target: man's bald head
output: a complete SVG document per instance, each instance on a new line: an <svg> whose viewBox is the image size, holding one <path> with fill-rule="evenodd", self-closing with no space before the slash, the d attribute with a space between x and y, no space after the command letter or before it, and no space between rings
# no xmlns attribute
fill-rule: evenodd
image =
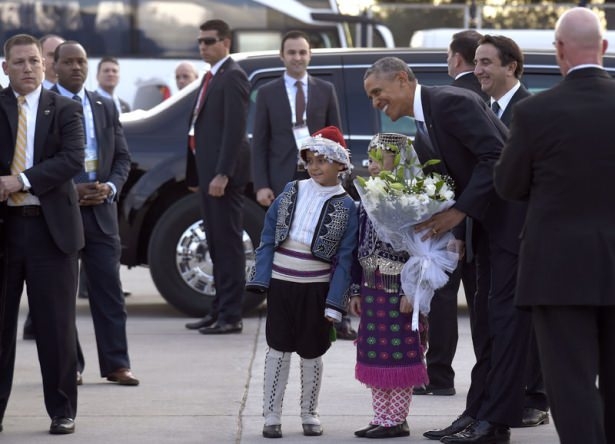
<svg viewBox="0 0 615 444"><path fill-rule="evenodd" d="M563 76L567 73L570 68L583 64L597 64L602 65L602 56L606 50L607 42L603 37L602 32L602 27L598 16L589 9L581 7L576 7L567 11L558 19L555 30L555 36L556 54Z"/></svg>

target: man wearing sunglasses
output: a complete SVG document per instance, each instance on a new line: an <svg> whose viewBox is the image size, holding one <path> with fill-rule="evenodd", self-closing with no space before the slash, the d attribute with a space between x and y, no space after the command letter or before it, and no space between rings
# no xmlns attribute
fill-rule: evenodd
<svg viewBox="0 0 615 444"><path fill-rule="evenodd" d="M198 322L188 324L186 328L197 329L203 334L217 334L240 333L242 329L241 311L245 280L245 256L243 242L243 219L244 189L250 179L250 153L246 133L246 125L250 86L246 74L229 55L231 43L231 32L227 23L221 20L209 20L201 25L198 41L200 55L210 66L210 70L204 78L189 118L186 182L191 191L199 193L209 253L214 266L214 277L216 292L209 314Z"/></svg>

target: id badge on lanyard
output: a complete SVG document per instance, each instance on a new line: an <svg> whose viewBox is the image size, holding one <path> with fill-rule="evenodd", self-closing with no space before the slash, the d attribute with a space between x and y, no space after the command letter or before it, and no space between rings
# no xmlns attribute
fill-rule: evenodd
<svg viewBox="0 0 615 444"><path fill-rule="evenodd" d="M302 144L304 140L310 137L309 129L308 129L307 125L301 125L293 127L293 133L296 143L298 152L299 151L300 151Z"/></svg>

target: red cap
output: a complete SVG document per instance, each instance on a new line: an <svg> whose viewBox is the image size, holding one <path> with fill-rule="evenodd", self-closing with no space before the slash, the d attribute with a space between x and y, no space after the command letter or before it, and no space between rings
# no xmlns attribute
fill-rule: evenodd
<svg viewBox="0 0 615 444"><path fill-rule="evenodd" d="M335 126L328 126L312 134L312 137L320 136L335 142L342 146L343 148L347 148L343 135L339 129Z"/></svg>

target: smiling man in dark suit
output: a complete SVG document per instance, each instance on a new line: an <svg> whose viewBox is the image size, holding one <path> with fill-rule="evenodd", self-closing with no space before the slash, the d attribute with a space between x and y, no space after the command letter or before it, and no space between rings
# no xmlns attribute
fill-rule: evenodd
<svg viewBox="0 0 615 444"><path fill-rule="evenodd" d="M5 145L0 154L0 215L4 221L2 246L2 289L0 311L0 430L11 390L14 370L19 303L25 282L31 316L37 327L35 337L41 369L46 410L52 420L49 431L53 434L74 433L74 420L77 410L75 308L75 297L77 286L77 254L84 244L83 229L79 212L78 199L72 179L83 167L83 133L81 105L42 88L44 70L41 46L37 39L29 35L19 34L8 39L4 45L5 60L2 66L10 81L9 87L0 92L0 139Z"/></svg>
<svg viewBox="0 0 615 444"><path fill-rule="evenodd" d="M437 291L432 301L429 316L429 339L429 347L426 354L427 369L430 383L426 386L415 387L412 394L446 396L456 394L454 382L455 373L452 365L458 342L458 293L460 284L463 280L464 292L470 314L474 309L474 296L476 289L476 272L473 254L463 256L456 270L451 273L448 283ZM488 96L481 89L480 84L474 73L474 56L481 34L474 30L464 30L453 35L447 54L448 75L454 79L451 85L473 91L487 102ZM482 355L488 338L475 335L480 329L472 323L471 327L474 350L477 357ZM485 378L480 371L484 366L481 360L477 358L477 363L472 372L472 381L481 381ZM471 219L466 219L466 231L472 230ZM471 323L476 319L471 316Z"/></svg>
<svg viewBox="0 0 615 444"><path fill-rule="evenodd" d="M564 80L552 88L524 100L515 107L510 128L510 136L495 170L495 186L504 198L528 201L527 220L522 234L516 304L531 309L546 387L556 427L561 443L615 443L615 383L615 273L615 197L612 186L615 157L613 146L613 119L615 115L615 82L602 66L602 58L608 43L603 37L601 19L588 8L573 8L560 17L555 30L556 58Z"/></svg>
<svg viewBox="0 0 615 444"><path fill-rule="evenodd" d="M121 189L127 178L130 167L130 156L114 103L95 92L85 90L83 86L88 74L87 53L77 41L66 41L55 48L54 65L58 81L52 90L83 105L85 128L85 169L74 178L79 197L80 210L84 228L86 244L81 251L81 258L87 280L89 300L94 326L98 351L100 375L110 381L123 385L138 385L139 381L133 375L130 368L126 330L127 315L119 275L121 250L116 203ZM84 363L80 363L82 373Z"/></svg>
<svg viewBox="0 0 615 444"><path fill-rule="evenodd" d="M513 40L504 36L485 35L481 40L475 55L475 75L479 80L483 91L490 96L490 106L496 115L508 127L512 118L513 106L520 101L532 95L520 82L523 71L523 55L521 50ZM540 367L540 362L534 333L532 331L526 371L525 392L525 401L521 426L525 427L536 426L549 423L548 410L549 406ZM527 209L525 204L516 203L509 206L510 213L506 220L516 226L523 226ZM519 235L510 230L511 244L518 250L520 244Z"/></svg>
<svg viewBox="0 0 615 444"><path fill-rule="evenodd" d="M342 129L337 96L333 84L308 74L307 69L312 56L309 38L303 31L288 31L281 40L280 57L286 69L283 76L264 85L258 90L252 144L252 174L257 201L262 205L268 207L288 182L309 177L298 155L298 143L302 138L328 126L335 126ZM356 340L356 332L351 327L351 322L349 316L344 316L342 321L335 324L338 338Z"/></svg>
<svg viewBox="0 0 615 444"><path fill-rule="evenodd" d="M507 129L476 93L450 86L427 87L419 84L414 74L404 61L393 57L386 57L377 61L364 75L365 90L374 107L384 112L394 121L404 116L414 116L418 130L414 145L421 162L436 158L443 161L434 167L441 172L450 175L455 184L456 202L453 207L436 215L414 227L427 239L451 230L460 241L465 235L464 220L468 215L473 219L475 252L477 264L477 291L475 299L475 316L488 316L477 321L489 326L491 353L489 357L490 366L482 399L463 414L447 431L447 436L433 436L428 432L425 437L449 443L490 443L510 441L510 427L520 425L523 406L523 376L530 335L529 316L522 316L513 304L518 254L509 244L512 230L514 238L522 228L503 221L509 211L509 204L496 195L493 183L493 167L500 154L507 136Z"/></svg>
<svg viewBox="0 0 615 444"><path fill-rule="evenodd" d="M203 60L210 64L210 70L203 79L189 119L186 183L191 190L200 193L208 249L214 268L214 277L216 292L210 313L200 321L199 332L203 334L217 334L240 333L242 329L242 303L245 284L245 252L243 242L243 223L244 189L250 179L250 150L246 135L246 126L250 84L244 71L229 55L231 43L231 30L223 20L209 20L201 25L198 39L199 49Z"/></svg>

